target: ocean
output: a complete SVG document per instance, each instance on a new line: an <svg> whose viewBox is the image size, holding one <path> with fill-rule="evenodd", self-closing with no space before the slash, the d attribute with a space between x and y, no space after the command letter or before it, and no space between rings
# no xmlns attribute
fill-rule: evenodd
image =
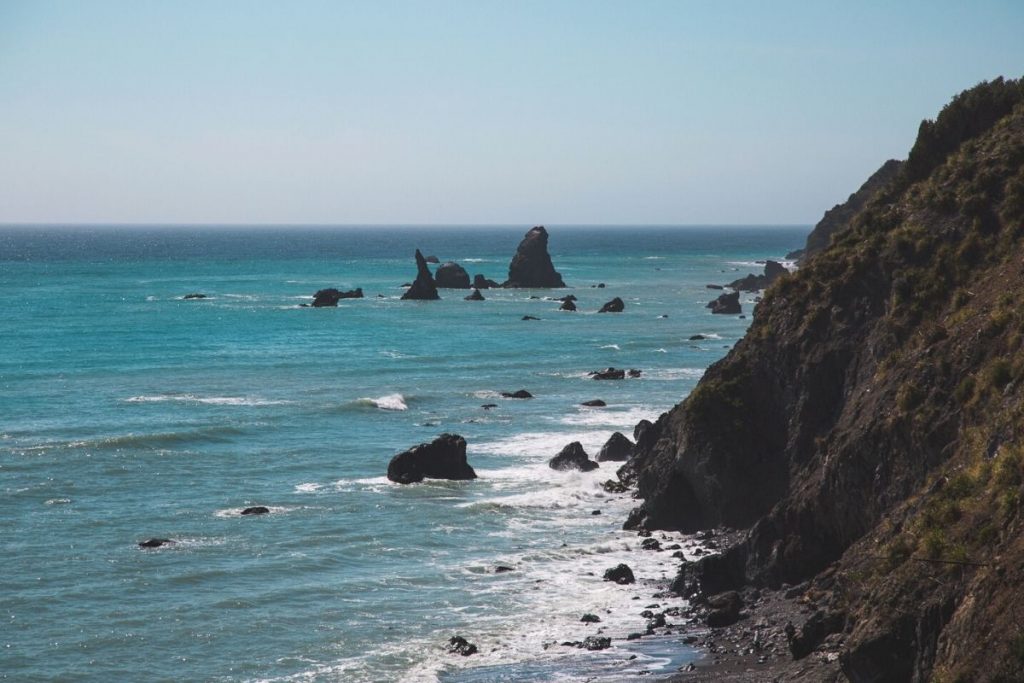
<svg viewBox="0 0 1024 683"><path fill-rule="evenodd" d="M415 277L415 248L500 282L527 227L5 227L0 230L0 540L5 565L0 575L0 679L20 681L500 681L623 680L645 673L669 673L698 655L672 636L625 640L645 623L640 611L679 603L659 594L679 563L670 552L643 551L637 534L620 530L633 499L601 490L617 462L588 473L552 471L546 462L569 442L580 441L592 457L616 429L630 436L639 419L653 419L687 395L709 365L726 354L750 324L753 295L742 295L745 317L712 315L704 305L718 294L704 285L732 281L802 245L809 227L549 227L551 257L570 290L484 290L485 302L464 302L465 290L442 290L440 302L400 301L401 285ZM446 432L463 435L478 480L397 485L384 478L392 455ZM367 298L342 301L337 308L303 308L323 287L362 288ZM639 379L595 382L586 373L610 366L642 369ZM624 587L602 580L602 571L621 562L631 565L638 583ZM613 646L594 653L560 644L600 632ZM444 650L455 634L479 646L479 653L464 658ZM617 295L626 302L623 314L597 314L597 308ZM555 297L576 294L579 312L560 312ZM174 544L146 551L136 544L150 537L174 539ZM656 533L663 546L678 543L688 553L693 539ZM500 392L527 389L534 399L502 399ZM269 506L268 515L241 516L241 508ZM606 408L581 407L590 398L607 401ZM583 613L599 615L601 623L582 623Z"/></svg>

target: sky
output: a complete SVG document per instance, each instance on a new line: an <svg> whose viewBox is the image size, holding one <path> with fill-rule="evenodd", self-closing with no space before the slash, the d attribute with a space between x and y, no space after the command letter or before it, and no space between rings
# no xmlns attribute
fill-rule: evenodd
<svg viewBox="0 0 1024 683"><path fill-rule="evenodd" d="M846 199L886 158L905 158L923 118L933 118L952 95L985 79L1024 76L1024 3L1018 0L806 2L532 0L203 2L0 0L0 223L407 224L812 224L831 206Z"/></svg>

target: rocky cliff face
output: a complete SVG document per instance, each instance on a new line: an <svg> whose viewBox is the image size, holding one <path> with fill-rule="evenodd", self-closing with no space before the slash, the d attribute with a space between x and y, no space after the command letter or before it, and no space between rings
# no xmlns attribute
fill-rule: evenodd
<svg viewBox="0 0 1024 683"><path fill-rule="evenodd" d="M719 525L748 529L742 543L682 574L700 577L716 590L747 583L775 586L814 579L817 603L830 611L829 623L844 631L843 672L852 681L1019 680L1024 676L1024 616L1024 592L1017 587L1024 574L1024 446L1021 442L1024 406L1024 220L1024 84L997 79L959 95L932 121L925 122L907 162L831 234L830 243L768 289L745 338L721 361L712 366L689 397L640 434L634 456L619 475L636 481L644 502L627 525L692 530Z"/></svg>

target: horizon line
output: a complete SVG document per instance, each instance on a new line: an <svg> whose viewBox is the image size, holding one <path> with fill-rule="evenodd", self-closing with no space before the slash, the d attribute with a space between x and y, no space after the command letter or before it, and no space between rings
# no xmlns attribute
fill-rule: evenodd
<svg viewBox="0 0 1024 683"><path fill-rule="evenodd" d="M188 227L231 228L240 227L263 228L319 227L327 228L336 227L358 227L459 228L488 228L499 227L504 228L550 226L562 228L599 227L625 227L629 228L644 227L682 228L721 227L759 227L794 228L813 227L816 223L785 223L781 222L749 223L537 223L410 223L403 222L385 223L305 223L265 222L257 223L235 222L94 222L40 221L8 222L0 221L0 228L25 227Z"/></svg>

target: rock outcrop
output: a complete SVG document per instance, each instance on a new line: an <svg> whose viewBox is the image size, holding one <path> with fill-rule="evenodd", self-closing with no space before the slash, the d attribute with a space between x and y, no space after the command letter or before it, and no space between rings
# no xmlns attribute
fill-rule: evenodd
<svg viewBox="0 0 1024 683"><path fill-rule="evenodd" d="M558 310L573 312L577 310L577 307L573 300L568 299L563 301Z"/></svg>
<svg viewBox="0 0 1024 683"><path fill-rule="evenodd" d="M314 295L314 300L311 305L314 307L336 307L340 299L364 298L363 290L360 288L348 291L341 291L335 288L319 289Z"/></svg>
<svg viewBox="0 0 1024 683"><path fill-rule="evenodd" d="M597 457L597 462L610 461L626 461L633 455L634 445L629 439L619 432L614 432L602 448Z"/></svg>
<svg viewBox="0 0 1024 683"><path fill-rule="evenodd" d="M611 312L616 313L624 311L624 303L620 297L616 297L607 302L599 309L598 313L606 313Z"/></svg>
<svg viewBox="0 0 1024 683"><path fill-rule="evenodd" d="M588 455L579 442L572 442L565 447L553 458L549 461L549 465L552 469L559 470L567 470L574 469L586 472L595 469L599 467L598 463L590 460Z"/></svg>
<svg viewBox="0 0 1024 683"><path fill-rule="evenodd" d="M415 258L417 266L417 275L415 280L401 297L402 300L436 300L440 298L437 291L437 287L426 261L418 248L415 253Z"/></svg>
<svg viewBox="0 0 1024 683"><path fill-rule="evenodd" d="M422 443L393 457L388 466L387 479L402 484L416 483L426 478L456 480L468 480L478 477L466 458L466 442L460 435L445 433L429 443Z"/></svg>
<svg viewBox="0 0 1024 683"><path fill-rule="evenodd" d="M767 259L763 274L759 275L749 274L745 277L731 282L727 286L737 291L753 292L765 289L771 285L781 276L789 272L786 268L776 261Z"/></svg>
<svg viewBox="0 0 1024 683"><path fill-rule="evenodd" d="M683 568L676 590L717 594L744 586L801 586L794 594L824 613L806 628L790 629L791 644L802 656L832 629L841 628L839 663L850 681L1023 680L1022 631L1012 615L1024 613L1024 504L1024 449L1019 445L1024 407L1024 316L1017 305L1024 288L1024 83L999 79L960 94L932 121L923 122L907 161L793 273L769 288L747 333L722 360L710 367L688 398L645 429L628 464L644 501L627 522L631 527L696 531L721 525L746 530L738 543Z"/></svg>
<svg viewBox="0 0 1024 683"><path fill-rule="evenodd" d="M473 281L472 286L479 290L483 289L498 288L502 285L492 280L488 279L481 274L475 274Z"/></svg>
<svg viewBox="0 0 1024 683"><path fill-rule="evenodd" d="M438 267L434 275L436 286L440 288L461 289L466 289L470 288L470 279L467 271L458 264L454 262L446 262Z"/></svg>
<svg viewBox="0 0 1024 683"><path fill-rule="evenodd" d="M474 288L471 294L463 298L468 301L484 301L485 299L479 290Z"/></svg>
<svg viewBox="0 0 1024 683"><path fill-rule="evenodd" d="M544 226L537 226L527 232L510 264L508 280L502 286L508 288L563 288L565 285L559 273L555 270L548 252L548 234Z"/></svg>
<svg viewBox="0 0 1024 683"><path fill-rule="evenodd" d="M714 300L708 303L706 307L710 309L713 314L738 314L742 312L741 304L739 302L739 292L724 293Z"/></svg>

